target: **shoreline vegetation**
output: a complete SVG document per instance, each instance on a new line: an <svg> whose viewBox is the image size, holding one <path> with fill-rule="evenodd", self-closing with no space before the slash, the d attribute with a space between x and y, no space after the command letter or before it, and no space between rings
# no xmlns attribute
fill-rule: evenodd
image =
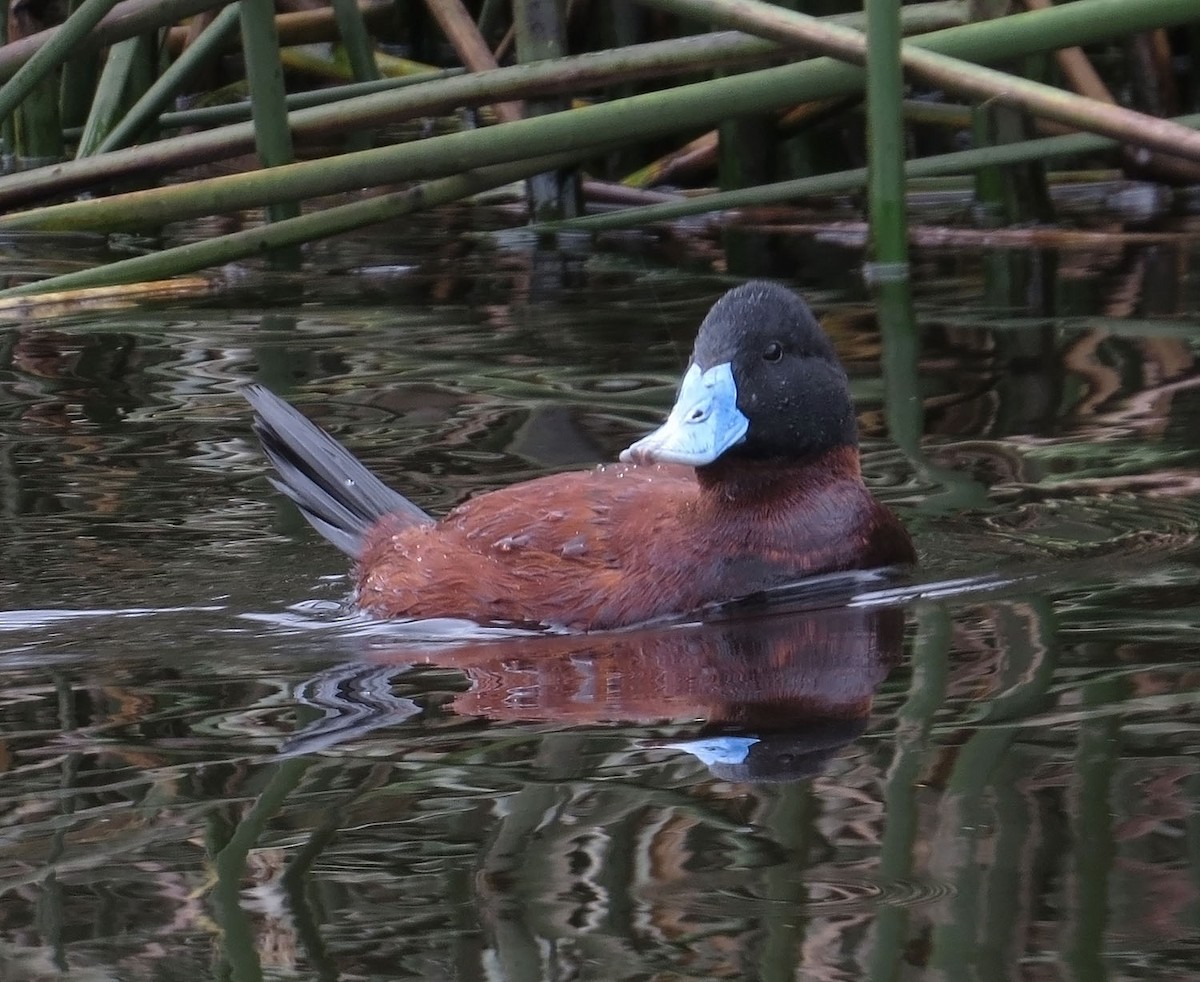
<svg viewBox="0 0 1200 982"><path fill-rule="evenodd" d="M0 105L5 171L0 177L0 234L82 232L155 236L172 223L239 213L239 230L47 278L7 274L0 300L33 296L148 284L262 256L287 265L307 243L523 181L527 217L535 233L644 228L701 214L716 222L795 207L812 196L863 192L874 276L904 279L910 237L905 201L919 181L937 178L971 188L975 226L993 230L1036 224L1041 236L1079 231L1055 223L1051 194L1059 182L1114 172L1174 187L1200 183L1200 17L1195 0L985 0L908 3L868 0L859 13L848 0L773 5L755 0L560 0L270 3L265 0L74 0L60 5L8 0L0 56Z"/></svg>

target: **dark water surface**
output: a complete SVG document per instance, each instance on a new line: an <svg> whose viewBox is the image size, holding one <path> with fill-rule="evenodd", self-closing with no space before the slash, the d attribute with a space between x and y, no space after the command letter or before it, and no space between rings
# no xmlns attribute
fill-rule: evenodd
<svg viewBox="0 0 1200 982"><path fill-rule="evenodd" d="M474 492L612 457L665 412L700 316L731 279L622 256L544 254L432 226L321 246L311 276L239 280L221 297L0 324L0 979L165 979L1200 979L1200 368L1200 253L1192 239L1060 253L923 251L917 264L923 433L918 453L888 441L879 337L854 251L793 242L800 279L847 362L861 411L866 475L912 528L923 557L915 586L857 583L850 606L803 595L694 623L583 638L512 635L449 623L387 628L345 612L346 565L268 485L238 386L256 378L289 397L424 507L439 513ZM5 253L10 272L30 256L70 258L78 248L22 243ZM674 258L694 270L712 258L694 244Z"/></svg>

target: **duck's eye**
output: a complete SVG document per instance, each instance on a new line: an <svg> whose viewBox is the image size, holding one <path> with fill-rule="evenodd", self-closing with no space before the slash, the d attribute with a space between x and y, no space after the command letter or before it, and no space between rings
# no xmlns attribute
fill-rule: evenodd
<svg viewBox="0 0 1200 982"><path fill-rule="evenodd" d="M763 352L763 357L765 361L773 363L777 362L781 359L783 352L782 345L778 342L772 340L765 348Z"/></svg>

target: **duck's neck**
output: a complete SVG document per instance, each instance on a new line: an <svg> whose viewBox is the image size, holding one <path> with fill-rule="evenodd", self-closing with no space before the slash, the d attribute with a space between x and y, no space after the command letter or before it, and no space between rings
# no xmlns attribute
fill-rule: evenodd
<svg viewBox="0 0 1200 982"><path fill-rule="evenodd" d="M806 458L746 458L720 459L712 464L696 468L696 476L702 491L716 500L749 505L757 500L771 500L780 497L803 497L838 481L861 481L860 454L856 446L840 446Z"/></svg>

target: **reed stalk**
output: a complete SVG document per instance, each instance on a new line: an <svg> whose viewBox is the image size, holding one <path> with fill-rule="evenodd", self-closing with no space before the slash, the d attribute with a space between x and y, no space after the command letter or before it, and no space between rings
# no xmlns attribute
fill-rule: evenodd
<svg viewBox="0 0 1200 982"><path fill-rule="evenodd" d="M374 48L368 35L364 19L356 0L332 0L337 23L352 81L360 83L378 81L381 75ZM346 135L344 146L345 151L354 151L368 148L373 145L372 134L367 131L359 131Z"/></svg>
<svg viewBox="0 0 1200 982"><path fill-rule="evenodd" d="M336 16L332 8L316 8L290 11L276 14L276 27L281 46L317 44L337 41L341 37ZM395 12L394 0L358 0L357 8L368 26L373 22L391 18ZM173 56L178 56L188 44L189 27L178 25L167 30L166 49ZM236 44L230 44L230 50L236 50Z"/></svg>
<svg viewBox="0 0 1200 982"><path fill-rule="evenodd" d="M1021 108L1037 116L1062 122L1075 128L1110 136L1121 142L1148 147L1200 161L1200 134L1166 121L981 66L910 43L900 47L903 67L929 83L954 92ZM705 17L717 24L766 36L782 42L808 44L832 56L853 63L861 63L866 55L866 40L860 32L755 0L638 0L643 4L685 16ZM979 22L985 28L995 24L1004 29L1021 16L1047 15L1065 7ZM1144 0L1138 8L1171 10L1171 0ZM1086 7L1095 5L1084 0L1067 6ZM1199 11L1192 4L1192 18ZM1059 47L1057 40L1047 47Z"/></svg>
<svg viewBox="0 0 1200 982"><path fill-rule="evenodd" d="M8 168L15 154L15 128L11 113L8 117L0 119L0 143L2 143L3 161L4 170ZM10 26L9 13L10 4L9 0L0 0L0 49L8 43Z"/></svg>
<svg viewBox="0 0 1200 982"><path fill-rule="evenodd" d="M509 5L508 0L483 0L477 22L477 30L486 42L488 37L497 29Z"/></svg>
<svg viewBox="0 0 1200 982"><path fill-rule="evenodd" d="M490 96L515 97L544 92L584 89L590 85L645 78L760 59L777 50L774 44L736 34L723 33L634 46L626 50L577 56L547 65L519 66L410 89L402 95L378 93L331 108L315 108L294 113L289 121L296 136L327 135L488 101ZM1151 18L1142 5L1130 5L1121 0L1082 0L1036 15L1026 14L1008 18L1002 33L969 25L925 35L915 43L943 49L965 58L1006 57L1041 49L1066 37L1085 43L1159 23L1170 24L1186 21L1194 12L1187 0L1158 0ZM189 135L134 150L121 151L52 169L36 170L0 178L0 208L9 208L48 194L58 194L146 171L162 172L244 153L253 146L254 128L244 124L222 130ZM811 86L798 88L797 101L852 94L861 88L861 74L843 65L817 59L800 68ZM695 90L680 90L677 98L687 100Z"/></svg>
<svg viewBox="0 0 1200 982"><path fill-rule="evenodd" d="M110 131L121 111L127 87L137 59L141 54L142 40L139 36L120 41L111 47L103 67L90 110L76 152L77 157L81 158L93 155Z"/></svg>
<svg viewBox="0 0 1200 982"><path fill-rule="evenodd" d="M202 11L224 5L228 0L125 0L117 4L84 36L79 39L77 50L84 51L96 50L128 38L158 30ZM61 42L62 34L69 24L65 23L9 43L0 48L0 81L11 80L22 66L49 44Z"/></svg>
<svg viewBox="0 0 1200 982"><path fill-rule="evenodd" d="M598 84L651 78L708 67L750 63L764 59L777 50L774 44L731 32L634 46L629 49L564 59L562 64L531 66L528 73L479 76L466 91L450 87L439 100L435 90L427 90L433 101L414 105L403 118L481 101L479 94L494 89L503 94L506 86L519 96L543 83L549 92ZM57 171L23 175L15 196L4 200L8 207L23 201L19 188L28 185L33 198L41 187L45 193L59 193L142 170L161 170L198 164L245 152L254 144L254 128L248 127L236 134L218 134L212 143L191 140L141 153L101 157ZM965 4L960 0L945 0L906 7L902 13L907 31L962 20ZM144 26L156 9L139 0L122 3L98 27L95 37L119 39L127 26ZM362 114L346 118L334 113L325 125L316 120L311 136L351 128L359 129L395 118L385 105L346 107ZM183 14L195 0L164 0L162 7L174 16ZM864 22L858 13L831 17L832 22L854 25ZM183 116L162 120L163 125L193 125L202 121ZM193 111L199 116L226 112L223 106ZM295 15L280 15L277 20L288 31ZM290 121L301 132L309 121L301 116ZM0 48L0 70L5 64L6 48ZM221 5L210 1L203 9ZM431 73L431 81L442 76ZM611 62L611 73L604 65Z"/></svg>
<svg viewBox="0 0 1200 982"><path fill-rule="evenodd" d="M65 136L65 129L81 127L87 117L97 81L100 62L99 53L95 51L83 51L72 54L63 64L60 80L59 113ZM69 0L68 17L76 13L82 5L83 0ZM5 39L0 39L1 46Z"/></svg>
<svg viewBox="0 0 1200 982"><path fill-rule="evenodd" d="M898 8L894 0L866 0L867 26L867 123L869 166L869 211L873 252L870 275L873 280L908 279L908 250L905 205L905 161L904 124L902 104L904 89L900 57L901 32Z"/></svg>
<svg viewBox="0 0 1200 982"><path fill-rule="evenodd" d="M494 72L443 78L353 98L334 105L320 105L290 113L289 123L296 138L324 136L399 121L467 105L491 102L496 95L524 95L582 89L620 79L639 79L694 70L698 67L762 60L779 49L773 44L732 32L639 45L622 51L591 53L542 64L500 69ZM254 127L247 122L207 132L189 134L142 147L112 152L100 157L0 177L0 208L9 208L42 195L58 195L78 187L93 187L106 181L149 171L158 173L245 153L254 146Z"/></svg>
<svg viewBox="0 0 1200 982"><path fill-rule="evenodd" d="M557 0L512 0L518 60L523 64L560 58L566 53L565 26L561 18ZM578 215L582 209L579 175L553 170L533 175L527 182L527 204L529 216L536 221L560 219ZM568 109L567 103L561 98L530 99L523 109L530 116L538 116Z"/></svg>
<svg viewBox="0 0 1200 982"><path fill-rule="evenodd" d="M496 70L498 66L496 59L478 29L474 20L467 11L460 0L425 0L426 6L434 17L466 68L473 73ZM493 109L502 121L511 122L522 118L523 112L521 105L515 102L502 102L493 104Z"/></svg>
<svg viewBox="0 0 1200 982"><path fill-rule="evenodd" d="M226 39L239 24L240 3L234 2L226 6L179 57L150 87L112 128L95 149L95 153L105 153L133 143L141 132L154 123L159 113L179 91L190 75L207 61L215 56Z"/></svg>
<svg viewBox="0 0 1200 982"><path fill-rule="evenodd" d="M718 152L718 131L714 130L693 139L683 148L677 148L650 163L637 167L620 182L628 187L643 188L668 179L676 173L715 165ZM908 5L898 9L903 35L914 35L965 24L969 21L967 4L956 0ZM841 100L827 100L817 103L805 103L790 110L780 118L780 129L803 125L812 118L840 105ZM856 28L865 27L866 19L864 12L833 15L827 20ZM921 103L936 110L937 104ZM635 0L622 0L622 4L632 4Z"/></svg>
<svg viewBox="0 0 1200 982"><path fill-rule="evenodd" d="M304 92L288 93L285 100L289 113L299 109L317 106L326 106L363 95L395 90L431 80L448 78L463 74L464 69L456 68L443 71L435 71L423 76L410 76L398 78L385 78L363 83L351 83ZM207 127L242 121L251 118L252 106L248 100L229 104L200 107L195 109L166 112L158 116L157 125L163 129L175 129L185 127Z"/></svg>
<svg viewBox="0 0 1200 982"><path fill-rule="evenodd" d="M123 116L151 87L160 69L159 53L160 49L160 32L155 31L139 35L137 48L119 112ZM147 134L147 138L153 138L158 135L151 129Z"/></svg>
<svg viewBox="0 0 1200 982"><path fill-rule="evenodd" d="M61 135L61 121L58 110L58 87L53 77L47 77L39 81L24 99L17 112L13 115L16 145L15 152L25 166L30 164L51 165L61 160L64 155L64 145Z"/></svg>
<svg viewBox="0 0 1200 982"><path fill-rule="evenodd" d="M257 152L266 176L293 162L294 156L285 98L285 91L272 0L240 0L240 20L247 75L249 81ZM300 213L297 196L282 196L266 202L268 219L273 222L295 217Z"/></svg>
<svg viewBox="0 0 1200 982"><path fill-rule="evenodd" d="M80 6L57 30L48 42L36 48L34 52L0 88L0 120L7 119L34 89L85 43L102 19L116 6L117 0L85 0ZM6 49L23 42L14 42L0 50L0 57ZM45 32L40 32L24 40L29 41Z"/></svg>
<svg viewBox="0 0 1200 982"><path fill-rule="evenodd" d="M324 161L290 165L267 174L238 175L143 192L138 195L73 203L0 219L0 228L110 228L162 222L392 181L438 176L465 166L485 166L553 152L587 143L631 141L715 123L722 118L853 92L861 86L862 71L840 62L822 58L708 82L703 82L488 129L439 137L404 146L387 147ZM963 57L1005 58L1067 42L1085 43L1132 30L1184 22L1195 16L1195 0L1150 0L1133 6L1121 0L1079 0L1049 11L1014 15L1001 22L984 22L922 36L911 43ZM436 83L431 93L421 84L395 93L379 94L336 107L300 111L312 130L357 124L366 104L379 120L381 100L394 115L446 99L456 105L468 98L494 101L499 83L511 86L507 91L546 91L554 82L579 84L582 60L567 59L548 66L526 66ZM0 207L10 205L40 180L43 188L61 189L84 177L91 184L97 173L68 166L54 169L52 182L26 173L0 180ZM160 144L107 156L125 156L125 171L162 166L169 153ZM614 66L628 61L598 56L590 61L596 77L611 80ZM212 140L212 132L171 140L175 161L180 161L179 144L195 149L197 136ZM237 143L224 134L226 150Z"/></svg>
<svg viewBox="0 0 1200 982"><path fill-rule="evenodd" d="M374 57L374 52L366 26L364 16L356 0L331 0L338 28L354 80L360 82L368 82L378 80L380 76Z"/></svg>
<svg viewBox="0 0 1200 982"><path fill-rule="evenodd" d="M1084 51L1076 46L1058 49L1055 53L1055 59L1064 78L1077 93L1104 102L1116 104L1117 100ZM1161 154L1148 152L1140 155L1136 163L1139 171L1176 183L1197 183L1200 179L1200 164ZM1025 8L1032 10L1045 10L1052 6L1052 0L1024 0Z"/></svg>
<svg viewBox="0 0 1200 982"><path fill-rule="evenodd" d="M73 272L0 291L0 298L69 290L112 286L180 275L362 228L449 203L526 178L542 171L571 165L582 155L577 151L474 170L400 191L373 197L226 235L207 239L89 269Z"/></svg>
<svg viewBox="0 0 1200 982"><path fill-rule="evenodd" d="M337 158L277 168L269 174L234 175L111 198L72 203L0 219L0 228L62 228L107 229L165 222L394 181L438 176L463 166L484 166L557 151L586 142L630 141L713 123L721 119L853 91L862 83L859 69L824 58L801 63L676 88L484 130L442 136L404 146L378 148ZM999 57L1040 49L1061 40L1068 24L1076 38L1093 39L1134 25L1153 26L1145 14L1140 22L1134 14L1153 6L1155 20L1188 19L1195 14L1194 0L1149 0L1132 8L1118 0L1081 0L1052 10L1014 15L1003 20L1001 32L989 21L923 36L912 43L954 51L956 55ZM364 97L364 101L387 99L394 105L421 92L421 85L400 92ZM502 72L521 72L508 69L439 83L437 92ZM4 192L30 175L16 175L0 182L0 205L4 204ZM57 187L69 179L65 168L58 168ZM343 121L352 114L343 105L337 113ZM494 86L482 90L494 96Z"/></svg>
<svg viewBox="0 0 1200 982"><path fill-rule="evenodd" d="M869 177L867 168L856 168L834 173L796 179L753 188L707 194L676 202L635 207L598 215L592 215L548 224L544 231L604 231L636 227L702 214L741 208L764 207L815 195L833 194L866 188ZM1116 139L1088 134L1074 134L956 152L908 161L905 166L906 180L968 173L989 165L1001 166L1032 160L1042 160L1108 150L1120 146ZM1174 118L1179 125L1200 129L1200 113Z"/></svg>
<svg viewBox="0 0 1200 982"><path fill-rule="evenodd" d="M335 81L340 84L350 84L354 81L352 72L342 59L324 56L306 47L290 46L281 49L281 58L285 69L305 74L318 79ZM380 77L397 78L418 75L428 78L437 71L432 65L396 57L377 50L374 58Z"/></svg>

